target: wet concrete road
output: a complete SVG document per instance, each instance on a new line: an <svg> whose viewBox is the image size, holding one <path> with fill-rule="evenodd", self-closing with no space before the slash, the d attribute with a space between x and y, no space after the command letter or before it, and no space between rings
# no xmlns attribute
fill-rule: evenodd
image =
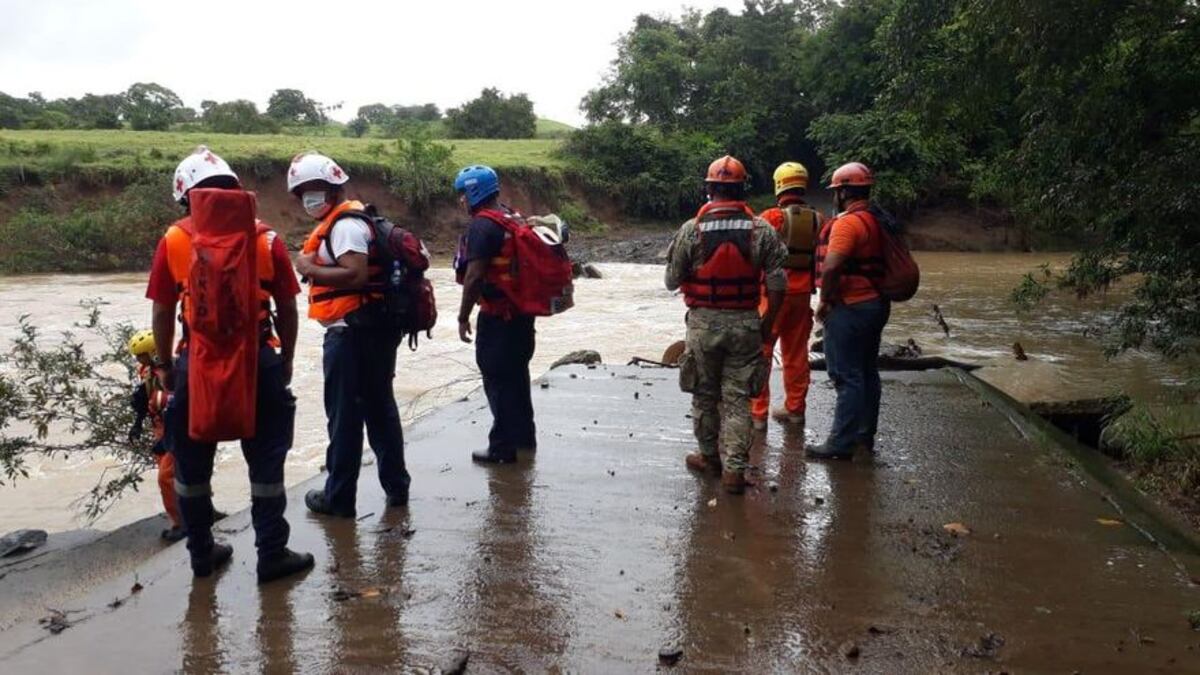
<svg viewBox="0 0 1200 675"><path fill-rule="evenodd" d="M1189 629L1187 612L1200 609L1200 593L1185 570L1197 560L1163 553L1135 531L1052 451L1027 442L1006 419L946 372L887 379L879 454L849 463L810 463L802 458L799 439L774 426L754 454L757 486L743 498L728 497L684 469L681 456L692 446L686 399L676 389L673 371L575 367L554 371L535 393L542 449L518 466L483 468L470 465L467 451L482 444L489 417L479 396L441 409L411 428L408 441L415 490L409 510L386 510L371 467L363 469L357 521L331 521L304 514L301 496L315 481L290 493L292 547L315 552L318 567L304 579L256 587L249 514L236 514L220 525L236 548L232 566L212 579L192 582L182 546L172 547L138 568L137 580L145 589L131 595L132 577L108 584L67 608L71 627L55 636L30 621L0 633L0 664L4 672L429 672L459 645L471 650L469 672L643 672L657 669L659 648L675 644L684 654L676 669L688 672L1200 672L1200 634ZM810 437L826 431L833 394L819 377L810 396ZM972 532L956 538L942 528L955 521Z"/></svg>

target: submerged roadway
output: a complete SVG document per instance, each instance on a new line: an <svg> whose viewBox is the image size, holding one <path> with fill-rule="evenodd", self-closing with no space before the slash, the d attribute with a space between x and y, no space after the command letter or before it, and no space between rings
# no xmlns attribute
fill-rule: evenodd
<svg viewBox="0 0 1200 675"><path fill-rule="evenodd" d="M754 452L753 486L743 498L726 496L713 481L686 472L682 457L692 447L689 405L669 370L573 366L552 371L534 386L541 450L515 466L488 468L471 465L468 451L483 443L490 418L481 395L438 409L406 430L414 494L408 510L387 510L372 467L360 479L357 520L329 520L306 514L301 496L322 477L289 491L292 549L315 552L318 566L304 578L257 587L249 512L232 515L217 528L235 547L233 564L210 579L193 581L181 543L74 599L54 621L26 620L0 633L0 664L5 672L427 672L467 655L466 672L644 672L671 668L684 672L1200 672L1200 635L1189 626L1188 614L1200 609L1194 554L1159 546L1128 521L1100 487L1054 445L1027 435L1003 412L950 371L887 376L878 452L851 462L817 463L803 458L803 438L774 424ZM834 394L819 375L810 395L809 440L817 440L827 429Z"/></svg>

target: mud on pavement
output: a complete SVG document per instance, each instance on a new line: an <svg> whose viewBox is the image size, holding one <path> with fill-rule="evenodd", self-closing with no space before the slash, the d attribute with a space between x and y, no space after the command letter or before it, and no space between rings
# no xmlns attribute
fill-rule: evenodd
<svg viewBox="0 0 1200 675"><path fill-rule="evenodd" d="M64 607L58 634L30 620L0 634L0 655L6 672L310 672L427 669L466 658L466 672L644 672L672 668L685 672L1030 672L1183 672L1200 670L1200 634L1191 630L1187 613L1200 608L1200 594L1185 570L1198 562L1184 554L1168 555L1144 538L1053 450L1029 442L1000 414L948 373L900 374L886 379L878 454L840 463L808 463L800 452L804 438L773 425L753 452L755 485L743 499L725 496L712 481L687 473L681 460L692 445L688 403L675 386L673 370L571 366L551 371L535 389L541 449L515 466L484 468L471 465L468 451L482 444L490 418L480 396L444 407L407 430L414 496L408 510L386 510L371 468L362 473L357 521L329 521L305 515L300 496L320 478L290 491L291 547L315 552L319 565L306 578L257 588L248 513L233 515L220 526L236 548L233 565L212 579L192 582L182 546L171 547L136 570L140 591L131 593L133 577L112 582ZM826 432L833 392L819 380L810 395L810 441Z"/></svg>

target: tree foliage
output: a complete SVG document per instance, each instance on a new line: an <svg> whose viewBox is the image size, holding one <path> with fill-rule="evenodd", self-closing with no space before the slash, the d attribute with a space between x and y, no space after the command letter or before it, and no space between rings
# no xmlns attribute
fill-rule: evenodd
<svg viewBox="0 0 1200 675"><path fill-rule="evenodd" d="M320 126L327 121L321 103L307 97L302 91L295 89L278 89L269 98L266 114L281 124L286 125Z"/></svg>
<svg viewBox="0 0 1200 675"><path fill-rule="evenodd" d="M242 99L223 103L206 101L202 104L203 112L201 119L209 130L219 133L243 134L250 133L275 133L279 131L280 125L277 119L260 114L254 102Z"/></svg>
<svg viewBox="0 0 1200 675"><path fill-rule="evenodd" d="M179 96L169 89L156 83L136 83L126 90L122 111L124 117L134 130L165 130L169 128L178 110L184 107Z"/></svg>
<svg viewBox="0 0 1200 675"><path fill-rule="evenodd" d="M503 95L497 88L485 88L478 97L460 107L448 110L446 114L446 129L450 138L534 138L536 131L536 118L531 100L524 94Z"/></svg>
<svg viewBox="0 0 1200 675"><path fill-rule="evenodd" d="M89 352L84 339L74 331L67 331L47 339L27 315L18 317L19 333L8 352L0 355L0 466L2 486L29 476L29 460L36 456L75 460L83 457L108 460L110 467L99 476L95 485L80 501L85 517L96 519L121 495L140 484L143 472L154 465L150 439L145 435L131 441L128 432L134 419L129 401L136 373L125 346L134 328L127 324L110 325L102 323L98 301L86 305L86 320L75 327L101 346Z"/></svg>

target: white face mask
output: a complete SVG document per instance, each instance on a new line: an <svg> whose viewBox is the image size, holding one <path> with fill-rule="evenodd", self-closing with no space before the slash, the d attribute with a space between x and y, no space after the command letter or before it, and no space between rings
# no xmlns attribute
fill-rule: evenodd
<svg viewBox="0 0 1200 675"><path fill-rule="evenodd" d="M301 198L303 207L307 214L316 219L320 219L330 210L331 206L326 203L326 193L323 191L308 191L303 193Z"/></svg>

